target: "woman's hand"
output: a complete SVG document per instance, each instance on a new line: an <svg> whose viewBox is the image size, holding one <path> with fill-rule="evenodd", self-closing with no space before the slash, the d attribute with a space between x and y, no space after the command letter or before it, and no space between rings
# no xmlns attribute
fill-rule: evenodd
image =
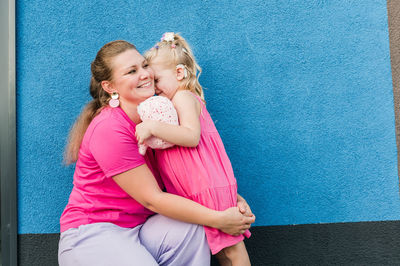
<svg viewBox="0 0 400 266"><path fill-rule="evenodd" d="M250 217L254 216L254 215L251 210L250 206L248 204L245 199L238 194L237 197L237 205L239 209L240 212L244 215Z"/></svg>
<svg viewBox="0 0 400 266"><path fill-rule="evenodd" d="M236 236L239 235L243 234L246 230L250 228L251 224L255 222L255 217L254 215L250 216L246 216L244 215L240 212L238 207L232 207L222 212L221 213L220 211L221 215L220 223L216 228L228 234Z"/></svg>
<svg viewBox="0 0 400 266"><path fill-rule="evenodd" d="M137 140L139 144L143 144L144 141L152 136L152 129L157 121L151 120L146 120L136 125L136 129L135 135Z"/></svg>

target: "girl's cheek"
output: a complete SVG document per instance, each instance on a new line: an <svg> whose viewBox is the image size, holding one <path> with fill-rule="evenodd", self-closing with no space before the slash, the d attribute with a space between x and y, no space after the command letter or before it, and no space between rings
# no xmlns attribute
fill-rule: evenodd
<svg viewBox="0 0 400 266"><path fill-rule="evenodd" d="M155 93L158 95L160 95L162 92L156 84L155 89Z"/></svg>

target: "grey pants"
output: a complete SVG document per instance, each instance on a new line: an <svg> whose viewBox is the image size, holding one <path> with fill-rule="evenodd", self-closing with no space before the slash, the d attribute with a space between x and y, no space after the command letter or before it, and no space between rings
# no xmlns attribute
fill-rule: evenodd
<svg viewBox="0 0 400 266"><path fill-rule="evenodd" d="M130 265L151 266L155 265L188 266L205 266L210 265L210 251L206 239L203 226L195 225L181 222L157 214L149 218L143 225L132 228L123 228L110 223L99 223L83 225L78 228L72 228L62 233L60 237L58 256L60 266L126 266Z"/></svg>

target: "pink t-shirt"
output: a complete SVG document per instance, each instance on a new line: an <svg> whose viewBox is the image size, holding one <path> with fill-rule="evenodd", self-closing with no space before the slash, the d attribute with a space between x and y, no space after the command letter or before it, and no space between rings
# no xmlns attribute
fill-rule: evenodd
<svg viewBox="0 0 400 266"><path fill-rule="evenodd" d="M116 184L112 177L146 163L153 173L160 187L163 188L162 182L157 171L153 171L155 163L153 154L150 148L144 157L138 153L138 142L135 137L135 125L121 108L114 108L106 107L93 119L85 133L80 149L73 180L73 188L67 205L60 219L61 232L87 224L102 222L110 222L122 227L127 227L131 228L144 223L147 218L154 213L144 207L130 196Z"/></svg>

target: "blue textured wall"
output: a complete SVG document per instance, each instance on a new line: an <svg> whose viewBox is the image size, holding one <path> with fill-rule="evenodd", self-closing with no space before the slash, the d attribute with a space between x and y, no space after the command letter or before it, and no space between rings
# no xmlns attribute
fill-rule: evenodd
<svg viewBox="0 0 400 266"><path fill-rule="evenodd" d="M81 108L89 99L88 89L90 64L99 48L107 42L116 39L125 39L134 43L140 51L146 51L166 31L181 32L193 46L203 73L200 81L205 87L208 106L223 139L233 164L239 184L239 191L250 203L257 217L256 225L275 225L361 221L398 220L400 216L393 103L386 7L386 1L327 1L323 0L227 1L77 1L39 1L17 0L17 100L19 233L54 233L59 231L58 221L72 187L73 167L62 167L62 154L68 130Z"/></svg>

